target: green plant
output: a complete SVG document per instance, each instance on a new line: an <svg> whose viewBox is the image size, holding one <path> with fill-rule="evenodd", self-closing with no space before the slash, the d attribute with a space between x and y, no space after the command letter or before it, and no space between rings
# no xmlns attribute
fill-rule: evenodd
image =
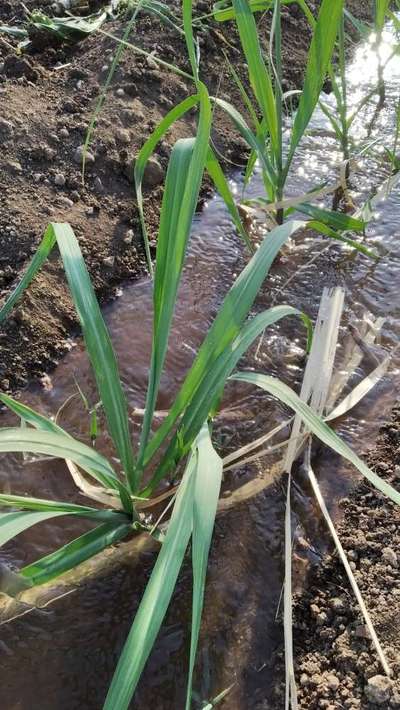
<svg viewBox="0 0 400 710"><path fill-rule="evenodd" d="M380 50L382 42L382 35L387 14L390 8L390 0L375 0L374 7L374 27L376 38L374 46L378 59L378 83L379 105L384 106L385 98L384 66L381 55Z"/></svg>
<svg viewBox="0 0 400 710"><path fill-rule="evenodd" d="M51 225L25 276L0 312L2 318L9 312L57 242L79 318L109 427L123 469L118 473L98 452L74 439L53 422L5 395L0 398L28 427L0 430L0 451L40 453L69 460L81 471L85 482L95 479L97 492L106 509L4 494L0 496L1 505L16 508L15 512L3 512L0 517L0 539L3 543L37 522L62 515L86 516L98 524L94 529L13 575L11 592L51 580L123 537L149 529L140 516L141 504L154 492L161 478L176 474L177 463L188 458L160 554L136 617L106 701L105 708L127 708L167 609L188 544L191 537L194 583L191 657L187 704L190 708L190 689L202 606L208 553L220 488L222 465L212 446L209 428L225 382L242 355L266 326L290 315L303 315L291 306L274 307L246 321L251 306L274 258L285 240L303 229L305 223L293 221L278 227L269 234L230 290L163 424L151 438L150 428L183 259L176 256L176 223L172 218L175 201L168 201L187 191L192 193L191 213L186 217L187 231L180 234L183 250L196 204L194 198L207 154L209 115L205 104L202 126L195 141L179 141L172 154L165 192L161 226L171 219L172 229L160 229L154 288L155 305L153 350L147 403L139 454L132 452L125 401L111 344L74 234L68 225ZM382 490L396 500L400 496L377 477L319 420L281 383L273 381L271 390L296 409L320 438L347 457ZM169 435L170 442L155 473L143 488L143 472ZM178 205L189 205L189 200L178 199Z"/></svg>
<svg viewBox="0 0 400 710"><path fill-rule="evenodd" d="M236 19L243 51L248 64L249 81L253 91L254 99L250 98L235 69L230 65L233 78L239 90L253 124L251 129L242 114L229 102L218 97L211 97L213 108L225 111L251 150L245 174L245 185L250 178L257 159L260 163L267 197L255 201L270 213L274 210L278 224L291 213L294 202L299 211L309 214L311 207L309 201L318 197L322 190L304 195L304 199L283 200L284 186L299 143L306 130L319 97L329 66L343 4L332 0L324 0L316 21L304 0L262 0L248 4L246 0L235 0L232 7L223 7L224 2L215 3L213 15L218 22ZM288 148L283 145L283 126L287 97L282 91L281 7L294 2L300 6L313 30L303 90L300 94L299 107L294 120ZM143 210L142 181L146 162L167 130L188 111L199 105L199 92L176 105L159 124L137 157L134 172L136 192L149 270L153 270ZM250 252L255 250L241 221L239 212L213 148L209 145L206 169L224 200L237 230ZM183 0L183 26L192 73L191 77L198 89L201 67L199 67L193 28L191 0ZM365 225L361 220L354 220L346 215L341 218L325 209L323 217L326 235L344 241L348 239L341 232L363 230ZM263 56L253 12L273 8L271 43L275 55L270 57L269 68ZM98 103L84 146L88 147L97 116L105 96L106 86ZM126 33L121 41L107 81L108 85L123 47L132 45L126 42ZM142 0L136 4L135 16L144 4ZM358 242L347 240L354 248L359 249ZM176 67L168 65L171 70L178 71ZM319 210L319 222L323 211Z"/></svg>
<svg viewBox="0 0 400 710"><path fill-rule="evenodd" d="M229 292L164 423L152 438L147 437L143 463L150 460L169 433L173 437L159 468L147 486L143 488L139 456L134 456L126 435L126 407L111 347L75 237L68 225L53 225L47 230L40 254L42 264L57 239L71 290L80 319L85 340L117 452L125 463L119 476L100 454L71 437L53 422L5 395L0 400L29 426L22 428L0 430L0 451L41 453L70 460L88 477L95 480L113 507L103 509L5 494L0 495L1 504L18 510L0 515L0 542L5 542L32 525L52 517L72 515L90 518L98 524L94 529L25 568L11 578L13 592L51 580L119 539L150 528L139 518L142 499L151 494L161 477L175 472L178 461L188 459L178 490L172 514L156 565L136 616L106 702L105 708L127 708L165 614L191 536L194 584L191 652L187 704L189 709L191 681L196 651L209 549L221 482L222 463L212 447L208 419L212 417L224 383L243 353L267 325L289 315L302 315L290 306L275 307L245 322L246 317L274 256L287 238L303 228L304 223L289 222L270 233ZM400 495L363 464L320 418L290 390L277 380L253 373L236 377L264 386L300 414L310 429L323 441L350 460L373 484L399 503ZM156 354L168 336L155 313L154 322L155 339L149 388L151 394L157 378ZM22 283L6 303L1 315L7 313L37 271L39 259L35 258ZM156 264L156 282L166 288L169 281ZM152 394L148 397L147 412L151 412L155 399ZM174 426L180 416L178 430Z"/></svg>
<svg viewBox="0 0 400 710"><path fill-rule="evenodd" d="M284 144L283 132L287 98L282 90L283 69L282 65L281 6L290 3L279 0L250 2L246 0L233 0L232 7L223 7L223 3L216 3L214 10L215 19L222 22L234 19L237 26L244 56L247 62L249 83L256 103L256 107L236 73L233 74L253 124L253 132L242 117L227 102L216 99L216 105L228 113L249 145L252 151L247 167L245 181L249 180L257 157L261 165L267 205L275 207L276 220L280 224L291 209L283 200L286 181L299 144L307 128L317 103L329 69L338 31L343 17L343 3L335 0L323 0L316 20L305 2L297 2L309 21L313 32L302 91L298 91L298 108L292 123L287 148ZM269 62L264 57L253 12L269 9L273 10L271 25ZM326 209L325 221L329 220L331 213ZM349 228L357 228L354 224Z"/></svg>
<svg viewBox="0 0 400 710"><path fill-rule="evenodd" d="M378 94L379 98L375 114L370 124L369 133L375 120L385 101L385 92L384 69L397 53L397 47L394 45L388 57L383 60L381 51L382 45L382 35L386 18L390 17L395 23L397 19L395 15L389 11L390 2L377 0L374 5L374 22L372 26L357 20L347 11L343 14L339 24L338 45L338 78L332 66L330 70L330 76L336 105L334 109L321 100L319 102L320 107L327 117L340 144L344 161L349 161L353 151L353 141L351 135L351 128L360 111ZM377 59L377 84L370 90L354 105L349 105L346 74L346 43L345 22L346 18L350 21L364 41L373 36L372 49Z"/></svg>
<svg viewBox="0 0 400 710"><path fill-rule="evenodd" d="M191 687L201 618L208 557L222 477L222 462L212 446L212 425L224 387L243 354L266 327L290 315L303 318L310 342L311 330L309 319L292 306L276 306L248 319L250 310L275 258L283 244L310 224L324 233L333 231L323 220L328 220L324 211L314 212L312 222L290 221L271 230L230 289L162 425L152 434L154 414L192 221L197 203L204 170L206 166L225 190L224 178L209 148L213 104L198 74L191 20L191 3L184 3L184 27L197 93L172 110L143 148L134 168L138 199L144 226L141 185L146 160L171 122L195 105L200 105L196 138L177 141L172 151L167 174L160 219L153 289L154 307L153 340L146 405L138 451L133 450L126 401L112 347L77 240L69 224L50 224L26 273L0 311L0 322L7 316L57 244L61 256L115 450L121 465L118 471L99 453L72 437L56 423L4 394L0 399L26 426L0 430L0 452L40 453L70 461L78 487L88 497L104 505L95 507L5 494L0 494L1 507L17 509L0 513L0 541L1 545L38 522L67 514L94 520L95 528L10 576L7 591L13 593L48 582L119 540L144 531L155 535L162 540L160 552L120 659L104 707L111 710L127 708L165 616L188 546L192 542L193 592L192 628L186 708L191 706ZM354 464L378 489L399 503L400 495L368 468L314 412L280 381L261 375L244 373L236 378L262 386L297 412L315 435ZM167 529L153 530L141 513L162 480L179 475L183 469ZM311 107L304 104L293 141L300 140ZM269 163L258 137L251 133L250 144ZM230 106L228 111L245 133L247 129L240 115ZM147 473L157 454L161 459L151 474ZM346 219L338 214L336 220Z"/></svg>

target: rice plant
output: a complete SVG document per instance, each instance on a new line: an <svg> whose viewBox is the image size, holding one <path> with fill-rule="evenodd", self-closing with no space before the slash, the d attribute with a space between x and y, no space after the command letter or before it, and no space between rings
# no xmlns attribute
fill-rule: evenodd
<svg viewBox="0 0 400 710"><path fill-rule="evenodd" d="M243 354L267 327L287 317L300 317L305 325L305 339L310 345L312 332L309 318L291 305L274 306L249 319L250 310L277 254L287 239L298 237L309 224L324 234L331 231L324 211L313 212L311 222L292 220L275 227L266 237L229 290L161 426L154 431L154 415L192 222L204 172L207 168L222 192L226 192L231 215L238 217L221 169L209 147L213 105L217 104L229 113L261 161L270 199L280 199L291 160L317 102L334 42L342 3L323 0L311 48L304 89L294 123L288 157L282 163L282 97L279 87L273 95L261 58L252 12L243 0L234 0L234 11L249 65L250 77L263 115L259 133L252 133L236 109L218 99L210 99L206 86L200 79L191 16L191 2L184 1L184 29L196 92L170 112L144 146L134 168L140 214L145 228L141 190L141 182L146 163L158 141L174 120L192 107L200 107L196 137L179 140L173 148L168 167L161 210L153 284L153 336L146 403L138 448L133 447L126 401L113 348L76 238L69 224L50 224L23 278L1 308L0 321L5 319L55 247L59 250L111 436L120 465L118 469L100 453L71 436L56 423L4 394L0 399L26 426L0 429L0 452L32 453L65 459L80 491L92 502L90 506L0 493L0 541L1 545L43 520L69 515L92 519L95 527L57 550L9 575L5 591L13 594L50 581L122 539L145 532L160 539L160 551L117 666L104 706L105 710L124 710L128 707L164 619L190 542L193 574L193 596L191 638L185 710L191 708L193 675L200 628L208 558L222 480L223 462L212 445L213 426L223 391ZM312 409L281 381L261 373L237 373L234 379L260 386L292 409L315 436L353 464L370 482L398 504L400 494L368 468ZM169 522L161 530L149 525L142 511L150 506L160 484L181 474ZM274 19L275 36L279 38L278 15ZM280 2L274 2L275 14L280 12ZM321 47L322 32L327 33L326 43ZM337 214L335 226L344 224Z"/></svg>

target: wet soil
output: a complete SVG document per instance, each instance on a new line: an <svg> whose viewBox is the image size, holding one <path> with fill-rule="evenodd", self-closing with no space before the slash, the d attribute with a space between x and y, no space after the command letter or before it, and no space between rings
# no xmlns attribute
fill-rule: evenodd
<svg viewBox="0 0 400 710"><path fill-rule="evenodd" d="M172 72L156 67L144 57L127 50L111 84L90 149L93 159L89 164L84 185L75 153L82 144L116 47L114 40L99 33L71 46L37 46L20 57L13 39L0 37L0 253L0 295L6 297L36 249L46 226L51 221L69 221L76 232L98 296L103 302L112 298L119 283L143 274L146 268L133 187L129 179L131 165L139 149L160 119L173 105L193 91L193 87ZM39 378L52 369L67 348L67 337L78 327L58 258L54 254L0 333L0 386L4 391L24 388L30 379ZM221 25L210 22L201 34L203 76L212 94L218 93L238 104L239 98L234 95L222 52L226 53L240 74L244 72L233 24ZM142 15L130 37L131 42L184 69L188 69L185 45L174 30L158 23L154 17ZM310 33L302 14L293 6L284 9L284 37L285 89L298 88L304 70ZM172 128L158 150L158 164L149 179L145 206L151 237L155 236L162 193L162 183L171 147L177 138L194 134L195 116L190 114ZM243 144L223 115L216 114L213 139L223 158L226 169L242 164L246 153ZM0 22L17 25L23 20L23 5L15 0L1 3ZM367 0L348 2L350 9L361 18L367 18L369 11ZM120 37L127 22L107 23L106 30ZM212 3L198 2L196 12L202 15L210 9ZM28 9L39 6L45 10L49 2L26 2ZM210 186L204 183L203 196ZM262 20L267 30L268 16ZM179 14L179 5L172 8Z"/></svg>
<svg viewBox="0 0 400 710"><path fill-rule="evenodd" d="M310 710L322 707L326 710L357 709L400 708L400 628L398 614L398 604L400 593L400 509L366 482L362 482L349 497L341 501L342 519L338 528L338 533L351 565L392 672L392 681L385 677L342 565L335 551L321 557L301 594L295 599L294 650L299 686L299 707ZM379 475L398 489L400 485L400 405L393 409L391 421L382 428L376 447L365 456L368 463ZM276 707L283 707L282 685L276 685ZM284 672L280 667L276 675Z"/></svg>

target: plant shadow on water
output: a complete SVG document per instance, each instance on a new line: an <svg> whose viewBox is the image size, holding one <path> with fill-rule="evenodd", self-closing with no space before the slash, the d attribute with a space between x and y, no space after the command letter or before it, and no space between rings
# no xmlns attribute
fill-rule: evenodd
<svg viewBox="0 0 400 710"><path fill-rule="evenodd" d="M68 577L68 595L2 626L2 705L9 709L100 708L122 647L155 560L157 544L142 540L121 544L116 552L104 553L102 566L84 581ZM272 689L274 653L283 646L281 624L274 621L281 593L284 496L280 483L272 482L260 495L218 516L210 560L200 648L194 688L206 699L236 681L227 705L234 710L262 708ZM342 283L349 294L345 316L348 323L360 320L365 312L386 317L377 357L395 345L400 321L400 305L397 287L400 267L399 231L400 212L398 188L380 207L379 222L371 223L369 244L383 246L390 253L373 266L362 257L355 260L334 246L318 261L308 264L323 243L313 235L285 251L273 268L254 308L260 311L275 302L292 302L315 318L323 285ZM167 409L233 277L241 269L241 251L219 198L215 198L195 221L189 258L185 269L166 368L157 407ZM131 706L169 710L184 706L191 607L191 574L188 563L183 567L167 618ZM125 287L120 298L105 312L117 353L130 407L143 407L151 341L151 289L147 281ZM62 462L25 462L22 467L20 457L10 455L4 461L3 474L12 492L39 494L43 497L81 502ZM53 376L47 392L32 388L23 400L40 411L52 414L76 391L74 377L92 405L96 403L95 389L82 344L78 341ZM297 386L301 378L304 336L294 319L268 332L257 355L256 363L271 374L282 373L289 384ZM247 387L230 384L222 407L235 408L241 428L239 443L244 443L286 417L286 409L274 400ZM359 452L377 430L394 397L393 377L398 383L398 358L393 371L340 426L341 433ZM67 523L43 523L2 548L2 561L14 564L26 563L82 532L86 525L71 518ZM296 159L297 169L287 191L305 191L329 160L338 161L333 144L318 138L318 130L326 125L318 113L312 125L316 132L306 137ZM318 470L325 496L335 512L335 503L354 481L354 473L328 455L318 452ZM87 441L88 416L75 398L62 410L59 423L72 433ZM310 530L307 520L307 493L299 494L297 518L311 544L325 544L317 524ZM297 551L297 579L300 584L308 564L316 557L307 545ZM369 194L370 164L366 158L355 177L360 195ZM222 419L215 432L225 444L234 436L237 427ZM226 479L225 496L250 473L244 471ZM392 129L384 111L375 130L386 129L389 141ZM100 435L98 445L103 452L110 451L110 440ZM248 191L256 196L261 185L256 176ZM371 369L367 361L356 371L359 378ZM302 266L301 277L279 290ZM389 95L398 88L398 79L388 82ZM348 334L342 331L339 363ZM253 364L254 348L245 363ZM140 419L132 417L137 433Z"/></svg>

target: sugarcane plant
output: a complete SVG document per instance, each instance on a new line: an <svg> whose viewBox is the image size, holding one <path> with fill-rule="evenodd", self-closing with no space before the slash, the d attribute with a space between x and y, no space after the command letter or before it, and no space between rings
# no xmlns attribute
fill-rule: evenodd
<svg viewBox="0 0 400 710"><path fill-rule="evenodd" d="M249 126L245 116L227 100L214 95L210 97L213 109L224 110L251 151L244 175L244 186L251 179L257 160L260 166L266 195L246 202L266 210L279 224L292 213L293 207L319 222L319 231L332 238L346 242L351 246L371 255L367 248L347 236L349 232L364 232L365 221L346 214L323 209L312 204L312 200L320 197L325 189L325 185L297 198L284 199L284 188L292 163L319 99L329 68L344 4L335 0L323 0L316 20L304 0L291 0L301 7L313 31L303 86L299 99L288 146L284 145L283 136L287 96L282 92L281 8L291 2L278 0L233 0L232 7L218 1L214 6L213 17L219 22L236 21L243 53L248 69L248 79L253 95L252 99L234 68L229 64L233 79L237 86L253 125ZM185 99L173 108L158 125L136 161L134 175L137 199L149 269L152 273L149 242L143 212L142 180L146 161L168 129L188 111L199 105L196 94ZM232 195L215 151L210 142L207 155L206 168L217 190L224 200L237 230L250 252L254 252L254 247L242 223L237 205ZM196 89L201 76L201 57L194 36L191 0L183 0L183 24L193 79ZM270 40L271 51L269 61L265 59L259 38L254 13L262 10L273 10Z"/></svg>
<svg viewBox="0 0 400 710"><path fill-rule="evenodd" d="M354 153L351 129L361 110L378 94L378 100L374 117L378 114L382 107L385 99L385 91L384 70L389 63L398 53L399 49L395 41L386 58L382 58L382 36L385 20L390 17L397 19L389 9L390 4L385 0L382 2L376 2L374 9L374 24L370 26L354 18L349 12L343 13L339 23L337 50L338 59L337 64L337 77L335 69L331 66L329 71L334 101L334 106L328 105L325 100L319 99L319 106L327 117L339 143L344 161L349 161ZM345 27L346 19L356 28L361 38L366 41L372 37L373 41L371 48L377 57L377 74L376 81L371 89L355 104L349 101L346 72L346 34ZM370 122L368 133L370 134L375 119Z"/></svg>
<svg viewBox="0 0 400 710"><path fill-rule="evenodd" d="M89 506L4 493L0 494L0 545L5 543L33 525L53 518L71 515L93 520L94 527L66 545L6 576L4 591L14 595L33 587L51 581L120 540L139 534L154 534L161 543L159 554L136 614L104 704L105 710L125 710L129 705L168 608L179 573L191 542L193 589L191 640L185 710L191 707L193 677L203 603L208 557L222 480L222 460L213 447L212 430L223 391L243 354L267 327L287 317L300 317L305 325L305 338L310 345L312 328L308 317L290 304L273 307L249 319L251 308L274 260L286 240L299 237L311 222L292 220L277 226L268 234L230 288L162 424L154 432L154 417L192 221L197 204L203 175L206 166L225 185L209 149L213 102L199 77L189 2L184 3L185 35L197 93L171 112L144 145L134 169L142 220L144 225L141 182L148 157L172 121L192 106L198 106L199 114L196 136L176 141L170 156L161 209L153 285L153 334L146 403L138 448L133 446L126 399L112 346L77 239L68 224L50 224L37 251L22 278L0 310L0 322L6 318L57 245L97 385L98 392L119 465L114 465L94 448L77 440L53 421L7 395L0 395L1 400L25 425L0 429L0 453L30 453L65 459L79 491L91 501ZM399 504L400 494L368 468L318 415L279 379L247 372L236 378L261 386L296 412L315 436L347 459L382 492ZM162 529L149 523L147 513L161 483L179 478L168 523ZM309 101L300 105L291 151L301 138L311 107L319 98L308 84ZM236 10L246 24L253 15L242 8L243 0L235 0ZM259 138L253 135L253 148L270 164ZM325 234L327 225L313 218L311 224ZM324 11L333 3L323 0ZM237 123L243 127L243 119L239 116Z"/></svg>
<svg viewBox="0 0 400 710"><path fill-rule="evenodd" d="M344 5L342 1L322 0L316 19L304 1L285 2L278 0L234 0L229 8L224 2L217 2L214 6L214 18L220 22L235 20L248 70L248 82L252 91L252 98L235 70L231 68L233 78L239 90L253 125L251 130L243 117L225 101L216 98L216 104L231 116L251 150L246 169L244 184L248 182L252 174L257 160L260 164L266 196L248 202L263 205L270 214L274 214L277 223L281 223L295 205L297 210L312 216L316 216L329 227L358 231L362 230L361 224L347 215L335 214L328 210L322 210L312 205L312 200L321 196L321 190L317 187L306 195L290 200L284 200L284 189L299 145L306 131L321 94L330 66L338 32L342 23ZM303 11L311 27L313 35L309 51L302 90L286 93L282 90L283 76L282 53L281 13L282 5L297 4ZM254 12L272 10L271 28L269 40L269 56L265 57L260 40ZM293 94L298 96L298 107L292 122L287 127L288 99ZM283 137L286 126L289 131L289 139L284 141Z"/></svg>

